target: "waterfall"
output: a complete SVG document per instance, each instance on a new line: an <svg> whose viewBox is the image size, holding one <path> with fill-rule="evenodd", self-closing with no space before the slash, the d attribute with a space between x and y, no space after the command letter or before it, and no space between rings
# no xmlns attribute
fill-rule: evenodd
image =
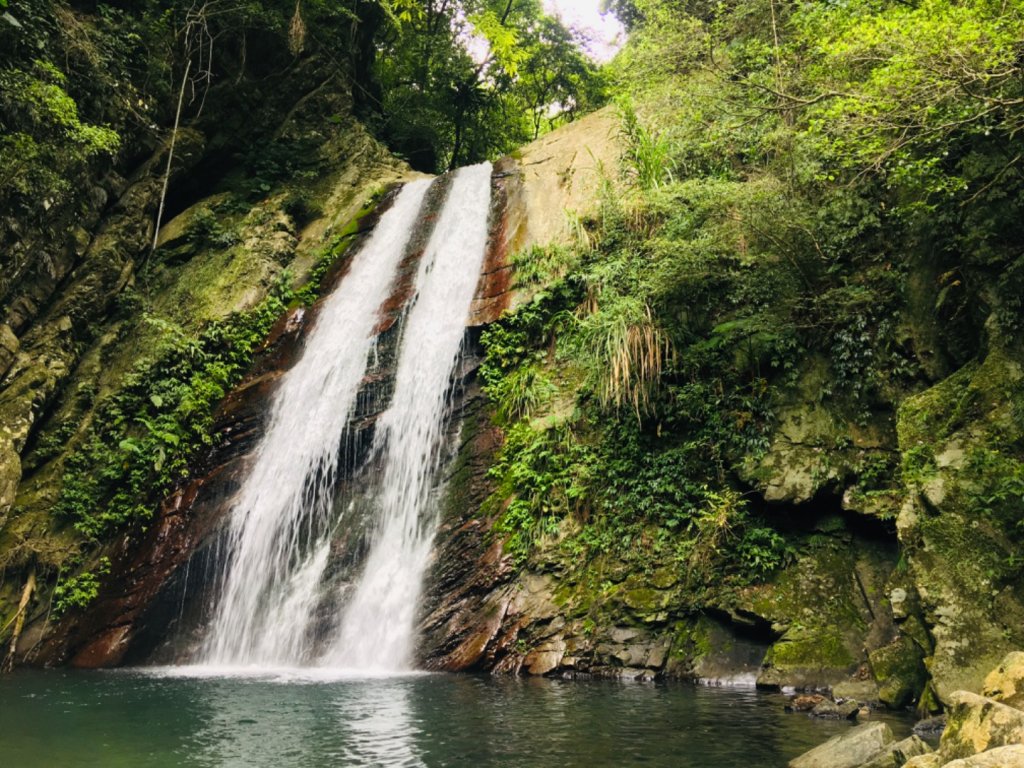
<svg viewBox="0 0 1024 768"><path fill-rule="evenodd" d="M216 666L344 666L356 669L404 669L412 651L416 605L435 527L436 511L431 500L444 450L451 383L486 246L490 193L490 164L458 170L418 266L414 293L402 324L394 392L390 404L377 421L372 448L363 471L370 475L363 504L371 513L370 551L352 589L330 585L330 563L347 520L339 518L335 489L344 470L354 470L350 434L361 384L376 353L376 328L416 235L431 180L407 183L364 246L354 255L341 285L323 302L297 363L284 375L273 400L267 429L254 454L252 466L232 505L224 546L223 573L210 624L195 661ZM325 639L321 626L324 601L335 618Z"/></svg>
<svg viewBox="0 0 1024 768"><path fill-rule="evenodd" d="M422 575L430 551L436 518L428 509L434 477L442 456L449 386L459 355L470 305L477 285L488 236L487 219L490 191L490 164L465 168L456 176L447 201L421 261L416 283L417 291L402 340L393 401L378 422L374 446L385 456L378 501L379 511L375 540L357 589L342 618L337 639L327 658L333 665L363 669L401 669L410 662L412 631Z"/></svg>

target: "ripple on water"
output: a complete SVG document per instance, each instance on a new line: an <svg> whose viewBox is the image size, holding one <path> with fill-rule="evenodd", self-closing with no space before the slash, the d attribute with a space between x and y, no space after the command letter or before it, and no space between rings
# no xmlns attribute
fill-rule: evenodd
<svg viewBox="0 0 1024 768"><path fill-rule="evenodd" d="M372 681L386 679L409 679L435 674L422 671L397 671L386 669L354 669L339 667L306 667L251 665L209 665L197 664L153 667L113 671L135 675L142 675L157 678L208 679L228 679L297 684L354 681Z"/></svg>

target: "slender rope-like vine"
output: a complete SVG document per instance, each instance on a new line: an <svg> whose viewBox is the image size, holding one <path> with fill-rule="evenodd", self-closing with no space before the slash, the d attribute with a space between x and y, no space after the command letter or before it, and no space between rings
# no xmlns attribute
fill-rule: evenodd
<svg viewBox="0 0 1024 768"><path fill-rule="evenodd" d="M157 248L172 168L173 156L184 103L184 97L187 86L192 83L193 88L191 101L195 100L195 83L190 78L193 57L197 52L200 70L195 79L205 84L198 112L202 112L207 92L212 78L213 36L209 29L208 23L209 7L216 4L205 2L199 7L194 3L187 13L184 31L184 40L186 64L181 83L166 165L155 224L151 253Z"/></svg>
<svg viewBox="0 0 1024 768"><path fill-rule="evenodd" d="M191 59L186 64L185 72L182 80L169 149L157 214L151 252L156 250L159 238L160 230L171 173L175 144L180 122L180 118L186 86L188 82L188 77L191 67Z"/></svg>

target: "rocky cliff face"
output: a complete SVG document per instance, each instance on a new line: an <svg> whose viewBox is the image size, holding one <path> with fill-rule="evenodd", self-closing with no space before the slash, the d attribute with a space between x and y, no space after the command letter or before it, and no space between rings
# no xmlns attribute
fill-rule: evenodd
<svg viewBox="0 0 1024 768"><path fill-rule="evenodd" d="M693 586L677 563L641 541L635 557L601 555L585 563L561 545L566 533L539 543L520 565L491 526L506 506L488 472L504 440L484 397L475 395L464 430L465 440L452 477L424 611L422 661L427 668L543 675L593 675L645 679L667 676L770 687L824 689L865 702L936 710L959 688L978 690L985 672L1005 653L1022 645L1020 582L1006 566L1016 555L1006 524L983 498L994 472L1005 471L1021 438L1021 349L1018 341L990 337L978 360L959 369L944 352L936 322L913 293L905 312L906 332L918 349L930 378L909 393L893 387L884 405L868 415L819 395L828 385L825 361L809 357L772 403L776 417L766 451L742 465L741 478L760 514L800 543L793 559L761 583L714 598L695 610ZM586 213L579 201L596 195L594 187L573 188L588 170L567 158L587 156L591 168L615 168L614 144L594 140L616 133L609 116L596 116L548 137L500 167L510 182L505 228L513 250L567 239L551 213L564 207ZM926 265L911 286L928 284ZM587 153L588 139L601 147Z"/></svg>

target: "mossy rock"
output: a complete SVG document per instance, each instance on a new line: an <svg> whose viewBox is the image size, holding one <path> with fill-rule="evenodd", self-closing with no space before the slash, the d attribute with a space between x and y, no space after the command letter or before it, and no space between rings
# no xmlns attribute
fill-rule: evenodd
<svg viewBox="0 0 1024 768"><path fill-rule="evenodd" d="M854 405L838 397L823 401L821 393L833 388L833 374L825 357L811 357L804 365L794 386L780 389L774 408L776 425L768 451L758 458L747 457L739 470L744 480L758 486L769 502L809 503L821 490L839 490L852 478L856 478L866 452L888 454L894 450L896 441L893 427L886 412L872 415L865 421ZM871 500L881 513L895 512L892 501L879 495ZM861 493L860 504L867 503Z"/></svg>
<svg viewBox="0 0 1024 768"><path fill-rule="evenodd" d="M894 709L902 708L914 703L920 698L927 680L927 673L923 661L924 653L910 638L903 637L888 645L869 653L869 659L874 676L879 685L879 700L887 706Z"/></svg>
<svg viewBox="0 0 1024 768"><path fill-rule="evenodd" d="M638 584L639 580L629 579L624 585L618 596L619 599L641 619L653 619L667 610L674 603L674 593L670 590L661 590L645 584Z"/></svg>
<svg viewBox="0 0 1024 768"><path fill-rule="evenodd" d="M769 625L780 635L765 657L765 668L759 678L759 684L767 687L788 686L815 688L830 686L848 679L864 660L863 649L876 623L884 618L891 624L891 615L881 616L879 612L887 610L878 599L866 598L860 584L884 584L895 563L883 549L874 552L870 543L857 539L845 543L836 539L814 549L778 574L768 584L741 591L733 607L744 615L759 617L761 622Z"/></svg>
<svg viewBox="0 0 1024 768"><path fill-rule="evenodd" d="M857 668L858 660L850 651L845 633L839 627L808 628L792 626L771 648L765 658L765 665L777 671L781 676L780 685L793 685L799 687L816 687L832 683L845 678ZM769 675L764 675L763 681L769 680Z"/></svg>
<svg viewBox="0 0 1024 768"><path fill-rule="evenodd" d="M1024 646L1024 578L1018 558L1024 542L1019 525L1019 498L1013 489L1024 480L1024 370L1017 354L996 348L980 361L972 362L930 389L904 402L899 411L898 431L909 494L898 519L898 531L935 645L929 664L936 694L944 702L957 689L979 690L986 673L1010 651Z"/></svg>

